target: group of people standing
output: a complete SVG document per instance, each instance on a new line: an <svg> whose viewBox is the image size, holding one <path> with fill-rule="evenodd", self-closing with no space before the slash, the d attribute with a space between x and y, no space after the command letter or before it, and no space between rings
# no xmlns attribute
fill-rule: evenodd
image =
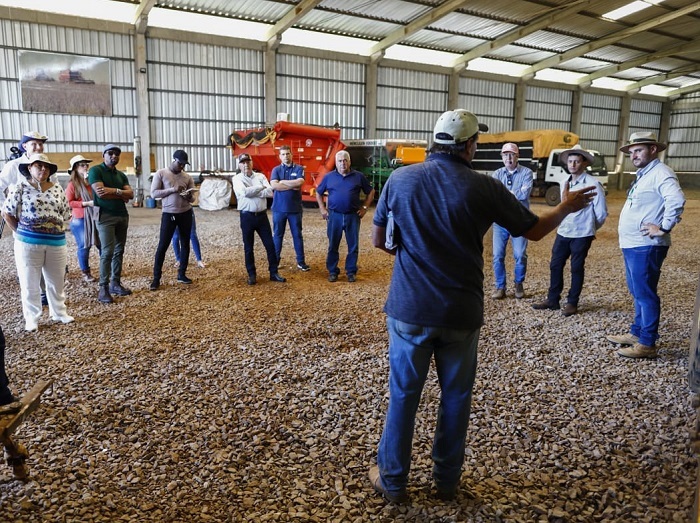
<svg viewBox="0 0 700 523"><path fill-rule="evenodd" d="M372 238L374 246L396 257L385 307L389 340L389 402L375 465L369 467L369 479L374 489L392 503L409 503L408 480L416 413L433 358L441 392L432 452L434 495L444 501L458 496L477 364L477 348L483 317L483 237L492 225L499 227L494 233L495 300L506 297L502 243L509 238L538 241L555 229L557 233L552 252L550 285L547 300L534 306L538 309L559 309L563 265L571 257L572 285L562 312L567 316L576 313L583 280L583 263L595 235L607 217L603 188L585 173L585 166L593 159L586 150L576 146L561 154L572 177L561 188L561 204L540 216L533 214L526 202L530 189L532 171L517 168L518 147L507 143L502 148L505 169L492 176L478 174L470 168L481 132L488 130L471 112L461 109L445 112L435 124L430 154L425 162L394 170L381 193L374 216ZM629 155L637 171L620 216L618 232L625 265L628 288L634 303L634 319L628 334L607 336L610 341L626 346L617 353L628 358L656 358L660 307L657 286L673 228L680 221L685 199L675 173L657 157L666 147L652 132L638 132L620 150ZM522 298L526 266L525 246L514 244L516 298Z"/></svg>
<svg viewBox="0 0 700 523"><path fill-rule="evenodd" d="M625 263L628 288L634 299L635 318L628 334L607 336L608 341L624 346L618 350L618 355L630 358L652 358L657 356L656 344L660 312L660 302L657 289L661 266L670 245L670 231L680 221L684 206L685 198L674 172L659 160L658 154L666 148L666 144L660 143L653 132L639 132L631 135L629 143L619 149L630 157L638 171L620 216L618 231L620 245ZM558 226L551 256L549 289L545 299L532 305L537 310L561 310L564 316L576 315L584 282L585 262L597 232L604 224L608 215L604 189L598 180L586 170L594 161L593 154L578 145L559 153L559 161L568 170L570 177L561 189L575 190L582 187L595 187L595 194L590 205L568 215ZM512 241L514 264L515 298L524 298L524 284L527 268L527 237L511 236L508 230L494 223L493 230L493 264L495 287L492 295L493 300L506 298L505 254L508 238ZM515 143L505 143L501 150L504 166L493 173L493 177L505 185L524 207L528 208L533 176L532 170L518 164L519 150ZM568 259L570 263L571 283L565 302L559 304L564 286L564 268Z"/></svg>

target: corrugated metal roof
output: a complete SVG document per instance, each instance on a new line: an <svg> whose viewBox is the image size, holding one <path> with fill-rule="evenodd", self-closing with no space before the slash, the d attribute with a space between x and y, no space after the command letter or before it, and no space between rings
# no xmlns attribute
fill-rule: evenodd
<svg viewBox="0 0 700 523"><path fill-rule="evenodd" d="M586 3L578 13L570 13L560 19L555 18L557 13L574 5L568 0L498 0L470 0L451 12L427 21L425 25L407 33L399 44L452 52L460 55L468 53L486 42L495 42L491 49L481 52L480 56L532 64L537 71L552 64L537 64L555 54L572 50L601 38L617 34L624 29L658 19L693 5L696 0L668 0L617 21L604 20L601 16L608 11L626 4L628 0L611 0ZM357 37L377 41L425 17L445 4L448 0L324 0L293 22L293 27ZM585 56L573 56L553 67L586 73L615 64L623 64L691 41L700 35L700 10L695 10L597 49L585 49ZM300 4L301 0L160 0L155 7L199 12L261 22L274 25ZM616 74L618 78L641 80L649 76L649 70L669 71L681 67L700 73L700 49L675 54ZM528 24L545 15L554 17L547 27L528 33ZM694 83L694 77L690 75L671 80L674 85L682 86ZM525 33L515 42L498 40L514 31ZM140 0L120 0L132 4L138 4Z"/></svg>

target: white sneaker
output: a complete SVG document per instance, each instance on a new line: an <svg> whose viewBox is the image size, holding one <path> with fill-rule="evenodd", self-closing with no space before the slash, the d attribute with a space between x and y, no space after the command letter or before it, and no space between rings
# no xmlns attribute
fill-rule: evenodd
<svg viewBox="0 0 700 523"><path fill-rule="evenodd" d="M206 266L206 265L202 260L198 260L200 261L197 261L197 266L200 268L205 268Z"/></svg>
<svg viewBox="0 0 700 523"><path fill-rule="evenodd" d="M63 316L58 316L52 317L52 320L55 321L60 322L64 324L68 324L73 322L75 321L74 317L67 315Z"/></svg>
<svg viewBox="0 0 700 523"><path fill-rule="evenodd" d="M25 321L25 331L30 332L35 332L38 330L38 326L36 322Z"/></svg>

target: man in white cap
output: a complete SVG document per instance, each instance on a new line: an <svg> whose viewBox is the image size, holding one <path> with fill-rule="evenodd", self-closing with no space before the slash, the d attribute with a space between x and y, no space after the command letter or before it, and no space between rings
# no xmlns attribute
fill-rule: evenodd
<svg viewBox="0 0 700 523"><path fill-rule="evenodd" d="M675 172L659 160L658 154L666 149L667 145L658 141L655 132L638 132L632 134L628 144L620 148L623 153L629 154L633 165L637 168L636 178L628 192L627 198L620 215L618 229L619 243L625 263L627 284L634 303L634 320L627 334L607 336L608 341L625 346L616 352L621 356L631 358L657 358L657 341L660 316L660 300L657 291L662 265L671 244L671 230L680 222L686 200Z"/></svg>
<svg viewBox="0 0 700 523"><path fill-rule="evenodd" d="M434 142L426 162L400 168L393 172L383 189L374 214L372 239L374 245L396 256L385 308L389 338L389 402L385 424L378 450L377 465L370 468L369 478L374 489L392 503L408 502L407 485L416 412L433 357L442 392L432 453L436 495L444 501L457 496L465 450L465 439L470 415L471 391L475 380L478 338L483 319L483 237L495 221L514 235L537 241L554 229L569 214L585 207L593 197L593 187L570 193L567 188L559 205L540 218L520 203L504 185L490 176L479 174L471 169L471 161L476 151L479 132L487 129L471 112L460 109L444 112L434 127ZM391 216L393 220L393 248L386 235Z"/></svg>
<svg viewBox="0 0 700 523"><path fill-rule="evenodd" d="M584 268L587 255L597 230L603 226L608 215L604 188L586 169L594 160L594 156L579 145L560 153L559 162L566 167L571 177L562 185L561 190L568 186L571 191L584 187L595 187L596 191L592 204L577 212L569 214L559 226L553 246L550 264L550 283L547 299L540 303L534 304L532 308L540 310L545 309L556 310L560 309L560 299L564 284L564 266L570 257L571 283L566 302L561 308L563 315L567 317L577 313L579 299L584 281Z"/></svg>
<svg viewBox="0 0 700 523"><path fill-rule="evenodd" d="M94 203L99 209L99 216L97 227L101 246L99 287L98 300L102 303L113 303L112 295L121 296L127 296L133 293L121 284L121 277L123 258L129 222L129 215L125 203L134 196L133 190L130 186L126 174L116 169L122 150L114 144L107 144L103 150L103 163L91 167L88 173L88 180L93 189Z"/></svg>
<svg viewBox="0 0 700 523"><path fill-rule="evenodd" d="M514 273L515 296L518 300L524 297L524 291L523 284L526 276L527 266L527 237L511 237L508 230L494 223L493 228L493 265L495 284L495 289L491 296L494 299L503 299L506 295L506 279L505 256L509 238L512 244L513 256L515 262ZM524 207L529 209L530 205L529 199L533 183L533 173L529 168L519 165L519 147L514 143L506 143L502 146L501 155L504 166L495 171L492 176L502 182Z"/></svg>

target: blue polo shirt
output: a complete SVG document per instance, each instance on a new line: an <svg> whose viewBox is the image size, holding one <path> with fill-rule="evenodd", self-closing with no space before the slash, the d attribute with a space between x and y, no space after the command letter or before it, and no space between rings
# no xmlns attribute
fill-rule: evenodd
<svg viewBox="0 0 700 523"><path fill-rule="evenodd" d="M302 212L302 203L301 190L289 190L285 191L275 191L272 207L273 212L298 213ZM284 164L281 164L272 169L270 180L285 181L295 180L304 178L304 173L303 169L300 165L294 164L288 166Z"/></svg>
<svg viewBox="0 0 700 523"><path fill-rule="evenodd" d="M360 197L359 196L361 191L366 195L370 193L373 188L365 176L360 172L352 169L347 175L343 176L335 169L324 176L317 188L318 194L324 194L327 190L328 194L327 206L328 210L344 214L356 213L361 207Z"/></svg>

